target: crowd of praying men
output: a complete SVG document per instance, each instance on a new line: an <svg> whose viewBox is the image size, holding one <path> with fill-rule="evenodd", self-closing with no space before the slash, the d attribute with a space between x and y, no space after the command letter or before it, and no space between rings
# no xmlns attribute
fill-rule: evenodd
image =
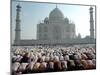
<svg viewBox="0 0 100 75"><path fill-rule="evenodd" d="M49 72L65 71L82 70L86 70L95 69L96 67L96 52L95 48L91 46L92 47L76 47L72 46L70 47L56 46L52 47L48 46L40 46L26 47L22 47L24 46L20 47L12 48L13 51L11 53L11 64L12 62L11 67L12 75L26 74L30 73L34 73Z"/></svg>

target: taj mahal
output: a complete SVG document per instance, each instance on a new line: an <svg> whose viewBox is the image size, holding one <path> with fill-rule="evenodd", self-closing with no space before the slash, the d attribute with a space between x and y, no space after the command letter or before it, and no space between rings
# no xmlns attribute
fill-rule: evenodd
<svg viewBox="0 0 100 75"><path fill-rule="evenodd" d="M42 40L65 40L72 39L76 37L75 32L75 24L69 22L68 18L64 18L64 16L62 12L56 7L56 8L51 11L49 15L49 19L47 16L44 20L44 23L41 23L37 25L37 39Z"/></svg>
<svg viewBox="0 0 100 75"><path fill-rule="evenodd" d="M87 38L81 38L80 34L79 36L76 36L75 24L72 22L66 17L65 18L62 11L60 11L60 10L57 6L50 12L48 17L45 17L42 23L37 24L37 39L35 40L28 39L30 40L21 39L21 26L20 22L21 22L20 18L21 6L19 5L15 6L17 7L16 12L17 12L16 17L16 21L15 36L14 45L22 46L27 45L27 46L30 45L30 46L33 45L49 45L47 44L52 45L59 44L63 45L68 44L88 44L95 43L94 28L93 10L93 8L91 7L89 8L90 16L90 35L88 36L85 37Z"/></svg>

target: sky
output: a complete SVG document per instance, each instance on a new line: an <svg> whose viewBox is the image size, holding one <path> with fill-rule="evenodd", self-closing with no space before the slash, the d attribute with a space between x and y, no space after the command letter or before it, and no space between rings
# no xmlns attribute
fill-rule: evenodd
<svg viewBox="0 0 100 75"><path fill-rule="evenodd" d="M19 4L20 4L21 8L22 6L20 15L21 23L21 39L36 39L36 35L37 25L39 23L45 19L45 17L49 17L50 12L55 8L56 8L56 4L54 3L44 3L28 2L22 2L12 1L12 5L11 16L12 21L11 24L12 40L16 39L15 38L15 29L16 21L15 23L16 17L16 5ZM86 36L90 35L90 25L89 20L90 22L90 17L89 10L90 6L79 5L65 4L57 4L57 6L61 11L66 19L67 16L67 18L75 23L76 29L76 35L78 35L80 33L83 39ZM94 25L95 23L95 8L96 7L92 6L94 9L94 14L93 12L94 18Z"/></svg>

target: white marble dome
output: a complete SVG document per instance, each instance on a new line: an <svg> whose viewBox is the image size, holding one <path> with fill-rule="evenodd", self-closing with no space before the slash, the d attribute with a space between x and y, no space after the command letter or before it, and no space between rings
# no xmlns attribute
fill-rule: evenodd
<svg viewBox="0 0 100 75"><path fill-rule="evenodd" d="M64 18L64 16L62 12L56 7L56 8L51 11L49 15L49 20L54 20L52 21L57 20L63 20Z"/></svg>

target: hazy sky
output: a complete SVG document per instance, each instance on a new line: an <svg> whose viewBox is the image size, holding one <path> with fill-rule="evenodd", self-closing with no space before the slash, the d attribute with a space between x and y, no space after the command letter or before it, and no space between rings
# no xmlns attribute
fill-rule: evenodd
<svg viewBox="0 0 100 75"><path fill-rule="evenodd" d="M56 7L56 4L46 3L42 3L26 2L17 2L13 1L12 4L12 17L11 15L12 19L12 37L13 41L15 37L14 38L15 34L15 28L16 22L15 24L16 14L16 5L20 3L21 8L22 6L21 10L21 14L20 16L21 22L21 38L24 39L36 39L36 29L37 29L36 27L39 22L43 20L44 20L45 17L49 17L49 13ZM64 17L70 18L68 19L71 20L75 23L76 29L76 34L77 36L79 32L83 38L84 37L90 34L89 30L90 28L89 18L90 18L89 10L90 6L75 5L61 4L57 4L57 7L61 10L64 15ZM95 7L93 7L94 9L95 12ZM94 17L95 19L95 14ZM95 20L94 23L95 25Z"/></svg>

